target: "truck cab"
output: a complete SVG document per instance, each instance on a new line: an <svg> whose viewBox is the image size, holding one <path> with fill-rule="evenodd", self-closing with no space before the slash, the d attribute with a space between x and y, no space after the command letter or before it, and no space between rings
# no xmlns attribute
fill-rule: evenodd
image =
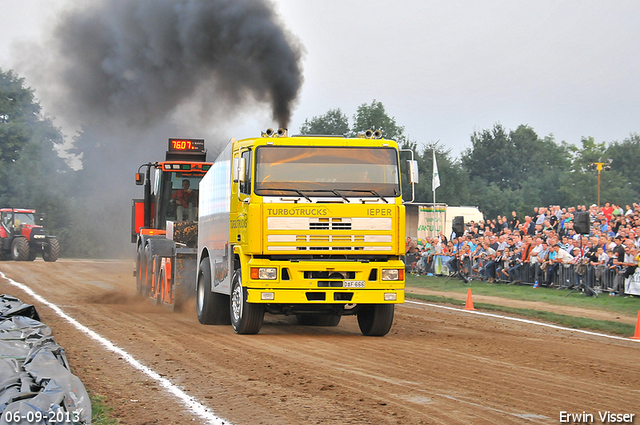
<svg viewBox="0 0 640 425"><path fill-rule="evenodd" d="M404 253L405 211L401 194L399 149L396 142L373 136L373 132L362 138L303 136L288 137L285 130L267 132L261 137L232 141L224 148L201 183L198 239L197 313L201 324L221 324L229 321L237 333L248 334L259 332L265 312L296 316L299 324L333 326L338 324L342 316L356 315L363 335L384 336L391 328L395 304L404 302Z"/></svg>

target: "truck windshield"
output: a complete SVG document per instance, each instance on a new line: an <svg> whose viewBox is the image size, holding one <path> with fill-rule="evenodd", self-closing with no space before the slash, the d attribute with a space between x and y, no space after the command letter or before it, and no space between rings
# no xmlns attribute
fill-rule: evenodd
<svg viewBox="0 0 640 425"><path fill-rule="evenodd" d="M256 149L255 193L259 195L290 195L297 191L312 196L304 191L319 192L318 195L335 197L348 196L372 196L395 197L400 195L397 151L392 148L348 147L314 147L262 146Z"/></svg>

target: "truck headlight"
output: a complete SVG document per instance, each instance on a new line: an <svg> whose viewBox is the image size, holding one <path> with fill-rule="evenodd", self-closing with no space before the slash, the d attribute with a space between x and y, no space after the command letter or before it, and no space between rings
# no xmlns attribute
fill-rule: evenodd
<svg viewBox="0 0 640 425"><path fill-rule="evenodd" d="M382 269L381 278L382 281L393 281L404 280L404 270L394 269Z"/></svg>
<svg viewBox="0 0 640 425"><path fill-rule="evenodd" d="M266 280L273 280L277 279L277 268L262 268L252 267L250 275L253 280L259 279Z"/></svg>

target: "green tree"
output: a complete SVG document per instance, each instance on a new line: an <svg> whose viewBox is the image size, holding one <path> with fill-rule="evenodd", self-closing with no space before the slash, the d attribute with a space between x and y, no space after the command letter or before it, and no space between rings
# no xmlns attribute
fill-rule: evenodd
<svg viewBox="0 0 640 425"><path fill-rule="evenodd" d="M16 76L12 71L4 72L0 68L0 176L5 183L7 173L19 158L24 147L30 140L34 134L35 126L40 120L40 106L35 102L33 90L25 86L24 79ZM8 194L10 187L4 184L0 186L0 197Z"/></svg>
<svg viewBox="0 0 640 425"><path fill-rule="evenodd" d="M573 190L571 182L567 181L567 174L571 169L573 157L567 143L556 143L552 135L541 139L530 126L520 125L515 131L507 131L501 124L495 124L492 129L474 132L471 137L472 146L465 151L461 158L462 166L468 174L470 183L469 198L471 203L477 205L490 217L506 214L514 210L521 216L530 214L535 206L554 204L565 204L566 194Z"/></svg>
<svg viewBox="0 0 640 425"><path fill-rule="evenodd" d="M306 118L300 129L300 133L306 135L345 135L349 133L349 125L347 116L342 112L340 108L331 109L321 116L315 116L310 120Z"/></svg>
<svg viewBox="0 0 640 425"><path fill-rule="evenodd" d="M496 184L498 187L504 189L512 186L512 182L514 165L508 160L514 155L514 150L508 133L501 124L495 124L493 128L481 131L482 132L475 131L471 136L471 142L472 146L464 151L461 157L462 164L469 174L470 179L480 178L483 182Z"/></svg>
<svg viewBox="0 0 640 425"><path fill-rule="evenodd" d="M0 205L21 208L33 208L46 215L46 227L49 232L58 235L64 234L69 224L70 213L66 195L68 191L67 181L71 171L65 162L59 157L57 150L63 142L63 137L59 129L55 128L51 121L41 115L41 109L34 96L34 91L26 86L23 78L19 78L10 71L5 73L0 70L0 176L2 183L0 187Z"/></svg>
<svg viewBox="0 0 640 425"><path fill-rule="evenodd" d="M381 130L384 138L397 141L400 145L408 141L404 134L404 127L397 124L395 118L388 115L382 103L374 99L368 106L365 102L357 108L357 111L353 118L354 122L351 136L354 137L360 132L367 130Z"/></svg>
<svg viewBox="0 0 640 425"><path fill-rule="evenodd" d="M614 141L608 147L602 159L612 159L611 167L611 171L603 171L601 175L602 180L607 179L601 196L603 202L614 202L624 204L630 204L638 201L640 192L640 174L636 171L640 162L640 134L632 133L629 137L623 140L623 142ZM620 195L608 192L613 189L608 180L611 178L610 174L618 174L624 177Z"/></svg>
<svg viewBox="0 0 640 425"><path fill-rule="evenodd" d="M437 142L425 144L420 153L415 143L411 146L417 155L417 159L420 173L420 181L416 188L416 202L423 203L433 203L433 197L432 183L433 177L433 153L435 149L435 153L441 185L436 189L436 202L452 205L464 205L468 204L469 198L469 182L468 175L462 167L459 160L452 157L451 150L444 147L442 143Z"/></svg>

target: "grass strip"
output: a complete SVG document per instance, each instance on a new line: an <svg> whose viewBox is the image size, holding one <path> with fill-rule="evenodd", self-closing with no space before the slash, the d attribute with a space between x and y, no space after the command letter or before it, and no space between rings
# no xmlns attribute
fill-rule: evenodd
<svg viewBox="0 0 640 425"><path fill-rule="evenodd" d="M640 308L640 297L609 297L607 293L600 294L599 298L593 297L588 297L576 291L569 296L569 290L550 288L533 288L528 285L508 285L501 283L491 283L480 281L472 281L468 283L464 283L457 280L450 280L445 277L436 277L407 275L406 284L409 287L424 288L436 291L466 293L470 287L474 294L491 296L526 301L537 301L551 304L601 310L636 317Z"/></svg>
<svg viewBox="0 0 640 425"><path fill-rule="evenodd" d="M635 327L628 324L610 321L605 321L560 314L544 311L529 309L516 308L486 303L478 303L474 302L474 307L478 309L504 312L528 318L534 318L543 320L547 322L575 329L585 329L605 332L622 336L630 336L634 334ZM465 301L443 296L426 295L410 293L406 292L405 297L438 303L444 303L463 306L465 305Z"/></svg>
<svg viewBox="0 0 640 425"><path fill-rule="evenodd" d="M108 406L104 403L104 396L90 395L90 397L92 408L92 425L116 425L118 424L117 420L111 417L112 408Z"/></svg>

